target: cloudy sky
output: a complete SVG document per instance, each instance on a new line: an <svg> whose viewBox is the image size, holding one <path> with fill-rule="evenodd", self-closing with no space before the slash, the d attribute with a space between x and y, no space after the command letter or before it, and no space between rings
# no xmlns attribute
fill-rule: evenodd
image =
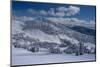
<svg viewBox="0 0 100 67"><path fill-rule="evenodd" d="M95 12L96 12L95 8L96 10L95 6L80 5L66 4L56 4L52 3L54 4L48 3L44 3L30 2L25 2L17 1L13 1L12 4L12 15L17 16L26 16L30 17L39 16L49 17L58 18L66 18L70 19L71 17L71 19L84 21L93 22L91 23L95 22Z"/></svg>

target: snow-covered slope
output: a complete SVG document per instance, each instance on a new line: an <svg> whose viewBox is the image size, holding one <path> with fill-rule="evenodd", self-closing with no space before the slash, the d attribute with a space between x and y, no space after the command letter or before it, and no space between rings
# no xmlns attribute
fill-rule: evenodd
<svg viewBox="0 0 100 67"><path fill-rule="evenodd" d="M31 37L35 39L37 39L41 42L48 42L61 44L61 43L60 39L64 39L71 42L73 44L78 44L80 40L84 42L85 43L89 43L87 42L95 44L95 36L85 34L80 32L80 30L78 31L70 28L68 28L76 25L80 25L80 28L82 24L79 22L75 22L75 21L74 17L71 21L70 19L70 23L68 19L64 20L66 19L62 19L56 20L58 19L53 20L43 17L34 17L27 20L25 20L25 18L27 19L25 16L24 19L20 19L16 18L12 19L12 33L15 33L22 32ZM64 22L67 21L67 23ZM59 38L58 36L59 34Z"/></svg>
<svg viewBox="0 0 100 67"><path fill-rule="evenodd" d="M93 54L88 54L90 55L87 54L79 56L75 56L70 54L65 55L67 54L49 54L48 51L44 50L46 51L42 51L42 49L40 52L34 53L31 52L21 48L12 48L12 56L13 54L12 59L12 66L15 65L25 65L29 64L27 65L32 64L38 64L53 63L59 63L68 62L72 62L87 61L95 61L95 55Z"/></svg>
<svg viewBox="0 0 100 67"><path fill-rule="evenodd" d="M31 31L26 31L27 33L26 34L31 37L37 39L39 39L39 41L44 42L48 42L59 43L60 45L60 41L58 37L54 35L47 34L38 29L34 29Z"/></svg>
<svg viewBox="0 0 100 67"><path fill-rule="evenodd" d="M51 21L55 23L59 23L69 26L81 26L93 29L95 29L95 22L93 23L90 21L88 21L80 20L76 18L61 18L50 17L45 19L49 19L47 20Z"/></svg>
<svg viewBox="0 0 100 67"><path fill-rule="evenodd" d="M22 21L14 20L12 20L12 32L13 34L19 32L23 31L22 30L22 27L20 26L24 23Z"/></svg>
<svg viewBox="0 0 100 67"><path fill-rule="evenodd" d="M13 43L12 50L12 65L18 65L33 64L37 64L54 63L70 62L83 61L95 61L95 35L91 35L87 33L91 33L87 31L85 30L90 30L91 31L90 29L94 30L94 28L88 27L85 24L84 26L78 22L76 22L77 24L73 23L75 22L68 23L70 22L65 23L65 20L61 19L62 20L58 20L55 22L54 20L48 19L44 17L26 17L12 18L12 45ZM51 51L57 49L58 47L58 51L61 51L61 54L51 53ZM34 52L30 49L34 47L38 47L39 49L39 51L38 52ZM79 52L80 50L80 54L84 48L85 50L83 55L76 55L78 51ZM80 29L73 29L74 26L77 26L78 24L79 28ZM70 54L66 52L71 52L69 51L73 52L72 51L74 52ZM50 49L51 47L55 48L51 50ZM94 32L90 32L92 33ZM16 45L17 43L17 47ZM85 31L85 34L84 32ZM88 54L89 53L91 54Z"/></svg>

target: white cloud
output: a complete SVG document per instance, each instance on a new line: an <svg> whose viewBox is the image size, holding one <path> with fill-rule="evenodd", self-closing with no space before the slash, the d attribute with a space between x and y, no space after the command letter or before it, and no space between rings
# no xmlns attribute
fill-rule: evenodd
<svg viewBox="0 0 100 67"><path fill-rule="evenodd" d="M40 10L28 9L28 12L34 14L46 15L53 16L62 17L67 16L71 16L79 13L80 12L80 8L76 6L71 6L67 7L63 6L64 7L52 8L48 9L50 10Z"/></svg>
<svg viewBox="0 0 100 67"><path fill-rule="evenodd" d="M80 12L80 8L76 6L69 6L66 12L66 15L69 16L77 14Z"/></svg>
<svg viewBox="0 0 100 67"><path fill-rule="evenodd" d="M87 23L87 21L78 19L79 18L61 18L63 17L58 18L52 17L50 17L48 18L47 19L55 23L56 23L69 24L80 25L84 23Z"/></svg>
<svg viewBox="0 0 100 67"><path fill-rule="evenodd" d="M95 24L95 21L94 20L90 20L90 24Z"/></svg>
<svg viewBox="0 0 100 67"><path fill-rule="evenodd" d="M37 14L37 11L33 9L30 8L26 11L29 13L33 14Z"/></svg>
<svg viewBox="0 0 100 67"><path fill-rule="evenodd" d="M24 16L16 17L18 16L13 16L12 19L20 21L24 21L22 22L27 21L32 21L36 18Z"/></svg>
<svg viewBox="0 0 100 67"><path fill-rule="evenodd" d="M50 8L50 10L48 12L49 15L54 16L55 16L55 9L54 8Z"/></svg>
<svg viewBox="0 0 100 67"><path fill-rule="evenodd" d="M54 22L55 23L59 23L67 25L73 25L71 26L76 25L81 26L88 27L92 29L95 29L95 21L90 20L90 21L83 20L76 18L65 18L59 17L61 18L51 17L50 17L46 19L49 19L47 20Z"/></svg>
<svg viewBox="0 0 100 67"><path fill-rule="evenodd" d="M56 14L55 15L60 17L64 17L65 16L65 12L56 12Z"/></svg>
<svg viewBox="0 0 100 67"><path fill-rule="evenodd" d="M49 17L51 18L46 18L49 20L56 23L60 23L64 24L69 23L72 21L72 18L63 18L59 17L61 18Z"/></svg>
<svg viewBox="0 0 100 67"><path fill-rule="evenodd" d="M56 8L57 13L55 14L58 16L62 16L60 17L65 16L71 16L79 13L80 12L80 8L76 6L71 6L67 7L60 7Z"/></svg>
<svg viewBox="0 0 100 67"><path fill-rule="evenodd" d="M39 14L40 13L42 15L48 15L47 11L43 10L40 10Z"/></svg>
<svg viewBox="0 0 100 67"><path fill-rule="evenodd" d="M68 8L64 7L59 7L55 9L58 11L63 12L67 11Z"/></svg>
<svg viewBox="0 0 100 67"><path fill-rule="evenodd" d="M77 22L82 23L87 22L87 21L76 18L70 18L71 20L71 22Z"/></svg>

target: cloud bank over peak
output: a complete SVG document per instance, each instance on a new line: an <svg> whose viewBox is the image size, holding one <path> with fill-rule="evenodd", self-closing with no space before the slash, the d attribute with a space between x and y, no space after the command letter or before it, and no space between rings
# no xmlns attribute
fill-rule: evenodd
<svg viewBox="0 0 100 67"><path fill-rule="evenodd" d="M48 10L40 10L28 9L28 12L32 14L35 14L44 15L47 16L45 15L50 16L54 16L61 17L68 16L72 16L78 14L80 11L80 7L74 6L64 7L66 6L62 6L60 7L55 8L51 8Z"/></svg>
<svg viewBox="0 0 100 67"><path fill-rule="evenodd" d="M71 16L79 13L80 12L80 8L75 6L69 6L68 8L66 7L59 7L57 8L58 12L64 12L65 14L65 16Z"/></svg>

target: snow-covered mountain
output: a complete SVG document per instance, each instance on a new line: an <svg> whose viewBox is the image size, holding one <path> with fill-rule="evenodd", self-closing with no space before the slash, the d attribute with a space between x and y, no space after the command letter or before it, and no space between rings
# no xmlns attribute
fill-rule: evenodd
<svg viewBox="0 0 100 67"><path fill-rule="evenodd" d="M56 18L56 20L44 17L35 17L31 18L31 17L29 18L25 17L22 19L18 19L21 17L16 17L18 18L13 18L12 21L12 34L14 34L22 32L24 33L28 36L33 37L31 38L37 39L41 42L47 42L60 44L62 43L61 40L62 39L69 41L73 44L77 44L76 45L81 41L85 43L90 43L94 44L95 46L95 25L92 24L88 25L90 24L86 24L79 22L75 22L73 19L69 21L63 19L57 20ZM90 44L88 45L91 46Z"/></svg>

